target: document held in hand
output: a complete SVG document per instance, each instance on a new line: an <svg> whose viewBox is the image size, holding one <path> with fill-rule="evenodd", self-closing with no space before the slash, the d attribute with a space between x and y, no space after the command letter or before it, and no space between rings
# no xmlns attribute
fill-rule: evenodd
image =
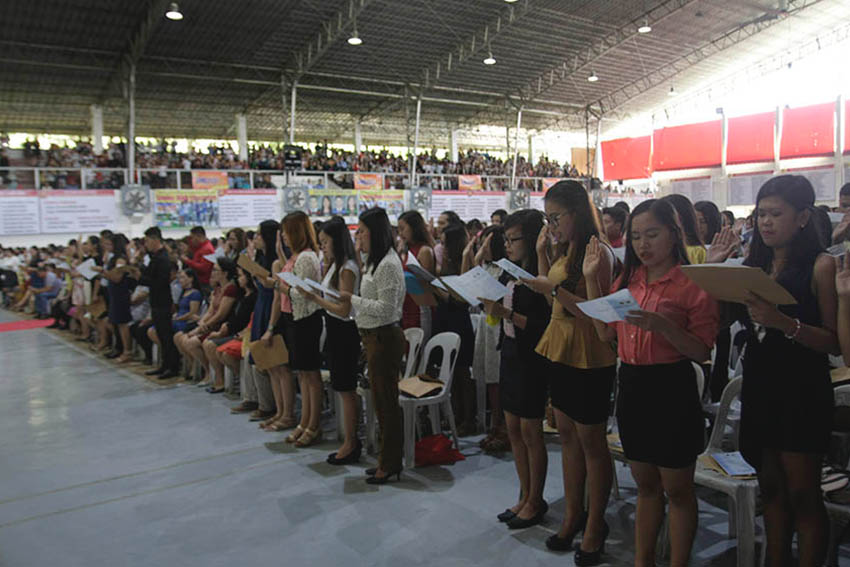
<svg viewBox="0 0 850 567"><path fill-rule="evenodd" d="M339 293L309 278L304 278L303 281L315 291L323 292L325 296L337 299L340 297Z"/></svg>
<svg viewBox="0 0 850 567"><path fill-rule="evenodd" d="M697 285L717 300L740 303L745 302L747 290L754 293L769 302L780 305L796 304L797 302L789 292L760 268L722 263L724 264L706 264L686 266L681 266L682 272Z"/></svg>
<svg viewBox="0 0 850 567"><path fill-rule="evenodd" d="M437 277L426 270L422 267L415 255L408 252L406 266L409 271L427 283L431 284L434 287L443 291L448 291L443 283Z"/></svg>
<svg viewBox="0 0 850 567"><path fill-rule="evenodd" d="M254 360L256 368L260 370L266 370L289 362L289 354L281 335L273 335L271 346L266 341L260 340L254 341L249 343L249 350Z"/></svg>
<svg viewBox="0 0 850 567"><path fill-rule="evenodd" d="M99 276L99 273L91 269L96 265L94 257L89 259L79 264L75 269L82 277L88 280L94 279L95 277Z"/></svg>
<svg viewBox="0 0 850 567"><path fill-rule="evenodd" d="M625 320L625 316L631 311L639 310L641 307L626 287L610 295L576 304L578 308L588 316L606 323L608 323Z"/></svg>
<svg viewBox="0 0 850 567"><path fill-rule="evenodd" d="M244 253L239 255L237 263L238 265L251 274L260 278L266 278L270 276L270 272L252 260Z"/></svg>
<svg viewBox="0 0 850 567"><path fill-rule="evenodd" d="M534 276L519 266L515 264L506 258L502 258L494 263L502 268L506 272L517 280L528 279L534 279Z"/></svg>
<svg viewBox="0 0 850 567"><path fill-rule="evenodd" d="M276 275L288 285L291 287L309 292L313 292L317 291L304 280L291 272L281 272Z"/></svg>
<svg viewBox="0 0 850 567"><path fill-rule="evenodd" d="M442 278L443 283L462 299L471 305L475 306L481 304L480 298L497 301L503 298L508 292L507 288L480 266L476 267L459 276L446 276Z"/></svg>

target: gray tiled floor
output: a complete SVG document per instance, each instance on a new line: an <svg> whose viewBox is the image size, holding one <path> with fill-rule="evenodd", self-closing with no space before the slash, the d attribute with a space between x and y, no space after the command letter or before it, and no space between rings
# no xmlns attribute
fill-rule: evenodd
<svg viewBox="0 0 850 567"><path fill-rule="evenodd" d="M0 333L0 566L184 565L201 566L263 564L308 565L441 565L573 565L571 556L557 556L545 551L543 541L559 523L563 507L558 446L550 442L550 468L546 495L553 509L544 525L520 532L508 532L493 516L510 504L517 491L512 461L481 455L472 438L462 448L468 459L450 467L433 467L404 473L403 482L377 488L362 482L366 464L339 469L323 463L334 443L326 442L316 448L296 449L282 442L283 434L262 433L243 416L229 415L228 401L190 386L160 387L134 374L121 371L47 330ZM734 540L726 539L726 513L701 500L700 526L693 565L735 565ZM613 530L608 547L608 565L629 565L634 514L634 486L626 469L617 466L624 499L609 506L607 518ZM0 313L0 322L12 317Z"/></svg>

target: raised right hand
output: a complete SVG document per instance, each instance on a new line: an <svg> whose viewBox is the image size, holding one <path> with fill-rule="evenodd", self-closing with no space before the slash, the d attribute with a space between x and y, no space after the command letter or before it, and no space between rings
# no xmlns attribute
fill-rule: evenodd
<svg viewBox="0 0 850 567"><path fill-rule="evenodd" d="M538 254L539 255L545 252L549 244L549 229L548 224L543 226L539 233L535 246Z"/></svg>
<svg viewBox="0 0 850 567"><path fill-rule="evenodd" d="M602 260L602 250L598 238L594 235L588 243L586 249L582 268L583 274L586 280L595 279L597 278Z"/></svg>

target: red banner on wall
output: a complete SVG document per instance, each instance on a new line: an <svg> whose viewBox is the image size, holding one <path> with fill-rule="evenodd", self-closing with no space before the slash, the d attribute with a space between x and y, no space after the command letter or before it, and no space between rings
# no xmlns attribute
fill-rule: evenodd
<svg viewBox="0 0 850 567"><path fill-rule="evenodd" d="M727 163L731 164L752 162L773 161L774 157L774 132L775 112L764 113L730 118L728 123Z"/></svg>
<svg viewBox="0 0 850 567"><path fill-rule="evenodd" d="M636 138L624 138L602 142L603 173L605 181L627 179L641 179L649 177L651 172L650 165L651 136L645 136Z"/></svg>
<svg viewBox="0 0 850 567"><path fill-rule="evenodd" d="M715 121L671 127L655 130L653 134L653 155L652 162L654 170L673 170L720 166L722 158L722 121Z"/></svg>
<svg viewBox="0 0 850 567"><path fill-rule="evenodd" d="M783 113L782 134L780 149L780 158L789 158L823 156L833 155L834 149L834 125L835 103L825 103L811 106L795 108L786 108Z"/></svg>

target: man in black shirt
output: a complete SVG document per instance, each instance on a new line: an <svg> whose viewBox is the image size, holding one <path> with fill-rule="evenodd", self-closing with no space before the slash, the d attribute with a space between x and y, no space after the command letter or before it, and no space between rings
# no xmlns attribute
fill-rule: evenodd
<svg viewBox="0 0 850 567"><path fill-rule="evenodd" d="M171 262L162 241L162 237L160 229L154 226L145 231L144 245L148 252L150 257L149 265L142 271L139 280L139 285L148 286L152 321L159 340L162 352L160 368L146 372L147 375L157 375L160 380L171 379L179 374L179 356L173 341L172 314L173 305L170 284Z"/></svg>

